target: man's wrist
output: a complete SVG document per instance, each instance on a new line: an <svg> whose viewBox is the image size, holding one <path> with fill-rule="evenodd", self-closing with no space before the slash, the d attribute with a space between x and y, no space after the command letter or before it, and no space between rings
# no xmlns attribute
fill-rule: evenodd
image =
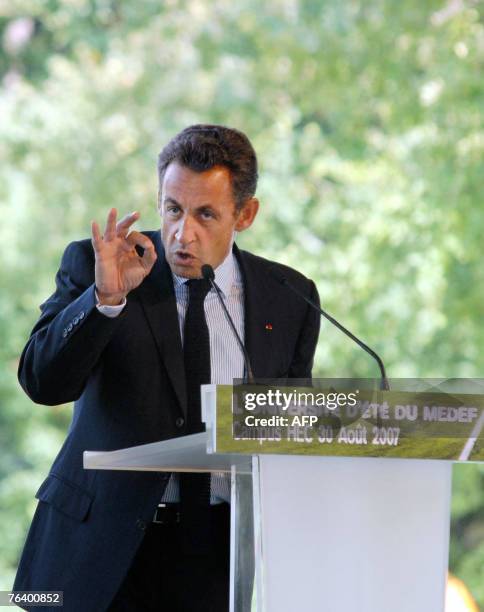
<svg viewBox="0 0 484 612"><path fill-rule="evenodd" d="M104 306L118 306L123 304L126 298L126 294L104 294L96 288L96 294L98 299L99 305Z"/></svg>

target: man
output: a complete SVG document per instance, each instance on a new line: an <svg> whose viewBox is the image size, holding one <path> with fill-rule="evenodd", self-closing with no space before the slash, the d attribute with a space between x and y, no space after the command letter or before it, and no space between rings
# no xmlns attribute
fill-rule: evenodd
<svg viewBox="0 0 484 612"><path fill-rule="evenodd" d="M220 126L196 125L181 131L159 155L159 209L162 219L161 233L129 231L140 214L132 213L118 222L116 209L110 209L103 235L97 223L92 223L92 238L68 245L56 278L56 292L41 306L42 314L24 350L19 367L19 382L34 402L51 405L75 401L73 420L64 444L37 495L39 502L16 575L15 590L63 590L65 610L72 612L163 610L226 610L228 605L228 487L225 478L179 478L163 473L118 472L82 470L82 454L85 449L112 450L180 436L201 430L199 386L203 382L228 383L244 374L244 361L214 293L201 285L201 265L210 264L247 349L256 378L309 378L319 330L319 315L281 285L272 275L272 267L282 269L291 282L313 299L318 299L314 284L295 271L237 249L233 242L235 233L250 227L257 213L257 160L251 144L241 132Z"/></svg>

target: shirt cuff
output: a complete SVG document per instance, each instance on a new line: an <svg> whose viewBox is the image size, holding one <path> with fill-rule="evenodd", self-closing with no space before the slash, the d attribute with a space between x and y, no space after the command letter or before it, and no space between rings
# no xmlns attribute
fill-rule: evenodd
<svg viewBox="0 0 484 612"><path fill-rule="evenodd" d="M109 305L103 305L99 303L99 298L96 290L95 289L96 306L97 310L104 315L110 318L115 318L121 313L124 308L126 304L126 297L121 304L113 306Z"/></svg>

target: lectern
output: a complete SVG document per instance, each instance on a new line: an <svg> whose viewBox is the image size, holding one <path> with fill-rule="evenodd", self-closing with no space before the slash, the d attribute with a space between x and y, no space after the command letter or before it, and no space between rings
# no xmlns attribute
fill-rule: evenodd
<svg viewBox="0 0 484 612"><path fill-rule="evenodd" d="M230 387L207 385L202 388L202 410L207 432L162 442L109 452L85 451L84 466L88 469L183 471L224 471L232 474L231 505L231 610L265 612L389 612L443 612L448 556L452 461L354 456L320 456L309 453L305 438L294 439L290 455L278 449L276 440L269 447L261 440L251 440L249 449L230 453L224 452L219 430L221 397L230 404Z"/></svg>

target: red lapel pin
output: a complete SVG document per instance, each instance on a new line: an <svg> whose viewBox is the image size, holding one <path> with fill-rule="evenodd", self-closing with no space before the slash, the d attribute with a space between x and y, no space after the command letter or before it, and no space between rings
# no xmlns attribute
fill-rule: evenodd
<svg viewBox="0 0 484 612"><path fill-rule="evenodd" d="M273 328L272 324L270 323L266 323L265 328L267 330L271 331Z"/></svg>

